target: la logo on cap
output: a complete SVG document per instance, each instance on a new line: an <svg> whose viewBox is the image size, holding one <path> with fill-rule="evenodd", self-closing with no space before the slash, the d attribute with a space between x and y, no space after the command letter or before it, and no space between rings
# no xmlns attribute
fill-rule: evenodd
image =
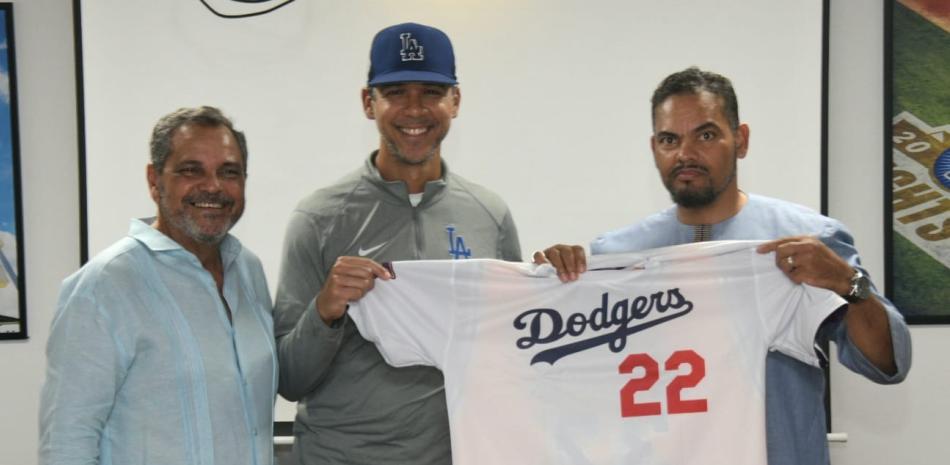
<svg viewBox="0 0 950 465"><path fill-rule="evenodd" d="M401 33L400 37L402 44L402 48L400 51L401 58L403 62L408 61L424 61L424 47L418 44L417 40L413 38L411 33Z"/></svg>
<svg viewBox="0 0 950 465"><path fill-rule="evenodd" d="M455 62L453 49L449 37L442 31L433 27L412 23L404 23L384 28L374 36L370 50L370 67L366 84L370 87L396 83L415 82L455 86L458 82L455 75Z"/></svg>

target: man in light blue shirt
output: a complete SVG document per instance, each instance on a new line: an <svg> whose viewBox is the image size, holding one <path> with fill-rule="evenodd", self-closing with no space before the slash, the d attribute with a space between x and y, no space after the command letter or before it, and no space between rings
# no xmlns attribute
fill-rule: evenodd
<svg viewBox="0 0 950 465"><path fill-rule="evenodd" d="M691 68L669 75L655 90L652 100L654 126L651 146L658 171L675 205L634 224L596 237L590 246L592 254L630 252L696 241L715 240L772 240L759 248L760 253L775 252L776 263L792 281L832 290L850 302L841 316L823 323L815 342L834 341L843 366L879 384L893 384L904 380L911 366L911 348L909 330L895 307L872 286L849 233L841 223L802 206L741 191L737 183L737 161L747 155L750 127L739 123L737 98L729 80L717 74ZM769 465L821 465L829 463L829 450L825 439L824 372L777 352L769 352L766 365L767 448ZM587 268L583 247L557 245L535 254L535 261L549 260L558 270L563 281L572 281Z"/></svg>
<svg viewBox="0 0 950 465"><path fill-rule="evenodd" d="M162 118L153 130L147 175L150 192L159 210L155 220L133 220L128 235L113 244L64 281L47 348L48 368L40 406L40 463L44 465L86 464L273 465L272 414L276 391L277 371L270 298L259 259L227 233L243 213L247 155L245 138L219 110L209 107L181 109Z"/></svg>

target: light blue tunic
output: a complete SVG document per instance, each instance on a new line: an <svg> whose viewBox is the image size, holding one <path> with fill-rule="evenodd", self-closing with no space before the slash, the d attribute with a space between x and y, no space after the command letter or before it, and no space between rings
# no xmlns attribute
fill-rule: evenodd
<svg viewBox="0 0 950 465"><path fill-rule="evenodd" d="M822 369L809 366L777 352L770 352L767 358L766 371L767 435L769 465L822 465L830 462L825 433L825 410L823 400L825 381ZM852 266L863 269L851 235L843 224L805 207L785 201L750 194L747 203L737 215L713 226L710 240L768 240L800 235L814 235ZM825 323L818 339L835 341L840 362L849 369L877 383L888 384L898 383L906 377L911 365L911 342L907 326L895 307L872 286L873 293L886 307L898 372L890 377L871 364L848 338L845 323L841 320ZM603 234L592 241L590 248L592 254L620 253L693 242L694 227L679 223L674 206L632 225Z"/></svg>
<svg viewBox="0 0 950 465"><path fill-rule="evenodd" d="M272 426L277 374L270 296L259 260L230 235L220 245L224 270L223 294L234 317L231 323L212 277L193 254L142 221L132 220L129 235L101 253L64 281L47 348L47 379L42 391L40 415L40 464L82 464L269 465L273 464Z"/></svg>

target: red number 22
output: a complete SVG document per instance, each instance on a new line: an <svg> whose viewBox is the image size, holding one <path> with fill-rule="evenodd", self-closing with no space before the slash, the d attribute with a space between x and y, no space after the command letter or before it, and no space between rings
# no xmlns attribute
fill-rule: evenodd
<svg viewBox="0 0 950 465"><path fill-rule="evenodd" d="M707 399L681 399L681 393L683 389L694 387L700 383L705 376L705 360L693 350L680 350L673 353L666 361L664 367L666 371L675 371L682 365L687 363L690 367L690 371L675 377L666 387L667 409L669 414L707 412ZM645 402L637 403L635 399L635 393L650 390L659 378L659 365L649 354L641 353L628 355L619 366L619 374L631 374L635 368L640 367L644 368L645 372L643 376L629 380L620 391L621 414L624 417L658 415L661 413L661 402Z"/></svg>

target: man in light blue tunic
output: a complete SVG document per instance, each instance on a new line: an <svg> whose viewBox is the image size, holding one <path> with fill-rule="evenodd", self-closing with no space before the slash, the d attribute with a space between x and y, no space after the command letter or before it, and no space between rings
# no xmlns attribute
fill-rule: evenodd
<svg viewBox="0 0 950 465"><path fill-rule="evenodd" d="M909 330L895 307L875 289L862 265L850 233L841 223L802 206L741 191L737 186L737 160L747 155L750 127L739 123L737 98L728 78L693 68L669 75L655 90L652 100L654 131L650 142L658 172L676 205L634 224L596 237L589 246L592 254L630 252L696 241L715 240L772 240L759 248L759 253L775 252L777 264L792 281L832 290L850 302L842 316L824 322L815 343L834 341L843 366L879 384L901 383L912 365ZM828 465L829 453L825 437L824 372L776 352L769 352L766 367L766 395L768 460L770 465ZM549 260L558 270L563 281L571 281L587 268L584 252L580 246L557 245L535 254L535 261Z"/></svg>
<svg viewBox="0 0 950 465"><path fill-rule="evenodd" d="M209 107L181 109L162 118L153 129L147 177L150 193L159 210L155 219L133 220L128 235L113 244L64 281L47 348L48 368L40 408L40 463L46 465L86 464L273 465L272 428L277 372L270 298L259 259L227 233L243 213L247 155L245 138L219 110Z"/></svg>

